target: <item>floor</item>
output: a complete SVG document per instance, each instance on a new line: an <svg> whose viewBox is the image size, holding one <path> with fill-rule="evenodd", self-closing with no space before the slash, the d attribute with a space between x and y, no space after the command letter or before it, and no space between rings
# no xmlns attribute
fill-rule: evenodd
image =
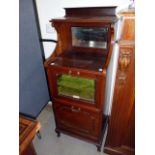
<svg viewBox="0 0 155 155"><path fill-rule="evenodd" d="M40 131L41 131L42 138L40 141L37 136L35 137L33 142L37 153L37 155L107 155L103 153L103 146L102 147L102 151L100 152L98 152L96 146L87 142L85 142L83 141L64 134L61 134L61 137L58 138L55 132L55 125L53 113L52 109L50 105L48 105L42 112L39 117L38 120L40 121L41 125L42 126ZM105 139L104 141L103 139L103 144L104 144Z"/></svg>

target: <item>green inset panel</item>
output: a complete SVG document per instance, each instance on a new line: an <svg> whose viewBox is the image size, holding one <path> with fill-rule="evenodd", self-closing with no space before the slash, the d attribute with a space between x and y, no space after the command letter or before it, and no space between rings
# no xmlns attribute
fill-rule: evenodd
<svg viewBox="0 0 155 155"><path fill-rule="evenodd" d="M60 75L57 77L58 93L60 95L62 95L72 97L77 99L81 99L90 101L94 101L95 91L95 81L94 79L90 79L78 77L67 75Z"/></svg>

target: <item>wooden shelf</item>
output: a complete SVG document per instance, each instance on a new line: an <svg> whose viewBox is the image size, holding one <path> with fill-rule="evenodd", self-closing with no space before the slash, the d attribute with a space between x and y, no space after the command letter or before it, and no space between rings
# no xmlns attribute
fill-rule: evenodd
<svg viewBox="0 0 155 155"><path fill-rule="evenodd" d="M67 52L62 54L54 59L51 63L54 65L67 67L71 67L76 68L89 70L98 71L103 68L106 61L106 57L102 55L103 56L99 55L95 54L96 53L77 52L71 51L73 52Z"/></svg>

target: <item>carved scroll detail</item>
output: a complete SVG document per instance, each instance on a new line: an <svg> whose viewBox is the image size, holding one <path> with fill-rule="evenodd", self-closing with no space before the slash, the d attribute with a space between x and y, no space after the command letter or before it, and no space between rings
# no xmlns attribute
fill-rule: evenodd
<svg viewBox="0 0 155 155"><path fill-rule="evenodd" d="M125 83L126 79L126 72L130 64L131 60L131 55L130 50L126 49L128 50L123 50L120 52L119 61L118 59L119 65L119 74L118 75L119 83L123 83L121 84Z"/></svg>
<svg viewBox="0 0 155 155"><path fill-rule="evenodd" d="M129 51L124 51L120 53L119 62L119 69L122 71L126 71L130 63L130 56L131 58L130 53Z"/></svg>

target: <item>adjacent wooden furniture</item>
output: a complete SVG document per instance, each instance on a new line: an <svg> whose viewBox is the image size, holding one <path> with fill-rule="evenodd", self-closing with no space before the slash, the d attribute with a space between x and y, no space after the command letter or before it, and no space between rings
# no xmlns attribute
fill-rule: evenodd
<svg viewBox="0 0 155 155"><path fill-rule="evenodd" d="M135 149L134 151L135 145L135 47L134 49L135 45L134 39L135 35L134 33L135 29L134 27L135 21L135 15L133 10L130 10L122 12L119 14L122 18L123 22L121 39L119 43L120 48L118 64L117 74L114 93L112 108L108 130L104 151L105 152L111 155L134 155L135 153Z"/></svg>
<svg viewBox="0 0 155 155"><path fill-rule="evenodd" d="M35 135L39 130L40 129L40 125L39 122L32 120L26 117L20 115L19 122L19 151L20 155L36 155L36 154L32 141Z"/></svg>
<svg viewBox="0 0 155 155"><path fill-rule="evenodd" d="M111 56L112 48L112 43L114 36L114 24L117 20L117 17L115 15L115 11L116 7L98 7L96 8L66 8L66 13L65 17L59 19L55 19L51 20L52 25L54 26L57 32L58 42L55 50L49 59L45 62L46 72L47 70L49 84L56 124L56 131L59 137L61 132L62 132L70 135L90 142L96 145L100 152L103 137L105 129L107 122L107 117L103 115L104 104L104 100L106 77L106 73L109 62Z"/></svg>

